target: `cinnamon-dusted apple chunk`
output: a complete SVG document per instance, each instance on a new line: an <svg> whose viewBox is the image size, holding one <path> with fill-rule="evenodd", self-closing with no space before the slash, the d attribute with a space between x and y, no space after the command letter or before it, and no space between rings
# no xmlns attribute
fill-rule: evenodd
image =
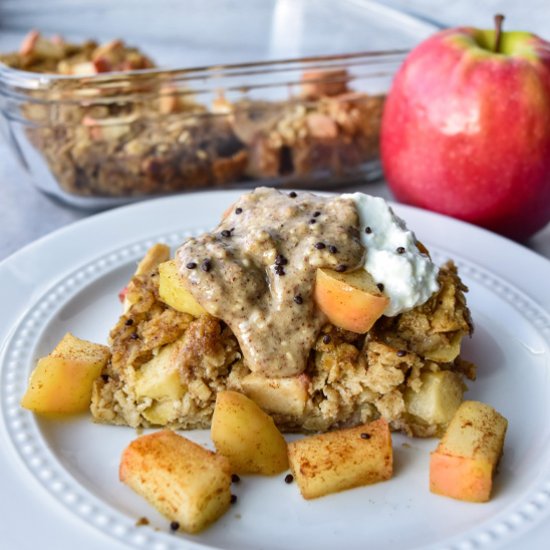
<svg viewBox="0 0 550 550"><path fill-rule="evenodd" d="M21 406L37 413L74 413L83 412L89 409L92 395L92 388L94 381L100 374L110 357L110 350L105 346L84 340L67 333L52 352L38 361L37 365L31 374L27 390L21 401Z"/></svg>
<svg viewBox="0 0 550 550"><path fill-rule="evenodd" d="M218 452L227 457L234 472L243 474L250 473L272 475L288 469L287 446L286 441L275 425L274 420L249 398L244 395L234 391L223 391L217 394L216 403L212 419L211 437Z"/></svg>
<svg viewBox="0 0 550 550"><path fill-rule="evenodd" d="M229 508L231 497L230 489L231 479L231 472L228 460L169 430L164 430L151 434L142 436L132 442L124 451L120 463L119 474L120 480L142 496L170 520L177 522L182 530L191 533L199 532L221 516Z"/></svg>
<svg viewBox="0 0 550 550"><path fill-rule="evenodd" d="M332 493L390 479L393 472L393 456L391 435L389 426L384 419L379 420L353 428L316 435L289 443L288 448L290 466L304 499L313 499Z"/></svg>
<svg viewBox="0 0 550 550"><path fill-rule="evenodd" d="M269 413L276 414L282 414L299 417L303 414L308 400L308 389L310 381L307 375L303 374L295 377L273 378L267 378L256 373L251 373L242 378L241 385L244 393L263 409Z"/></svg>
<svg viewBox="0 0 550 550"><path fill-rule="evenodd" d="M458 409L436 450L431 454L430 469L430 490L435 493L461 500L476 502L485 502L490 499L494 474L502 453L508 421L491 406L475 401L464 401Z"/></svg>
<svg viewBox="0 0 550 550"><path fill-rule="evenodd" d="M459 374L448 370L434 372L425 372L418 378L421 383L419 388L408 387L404 395L405 406L408 414L412 416L412 421L423 425L435 427L436 433L440 435L448 425L461 403L466 387Z"/></svg>

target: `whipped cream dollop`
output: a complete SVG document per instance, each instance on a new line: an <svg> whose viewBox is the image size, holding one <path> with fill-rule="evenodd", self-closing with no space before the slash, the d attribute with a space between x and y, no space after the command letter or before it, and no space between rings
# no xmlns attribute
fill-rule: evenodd
<svg viewBox="0 0 550 550"><path fill-rule="evenodd" d="M427 255L421 252L417 246L417 240L414 233L408 229L404 221L396 215L384 199L360 193L342 195L354 201L359 216L361 227L361 241L366 250L364 269L370 273L378 285L383 285L384 293L391 299L383 315L391 317L425 303L439 288L437 280L438 268Z"/></svg>

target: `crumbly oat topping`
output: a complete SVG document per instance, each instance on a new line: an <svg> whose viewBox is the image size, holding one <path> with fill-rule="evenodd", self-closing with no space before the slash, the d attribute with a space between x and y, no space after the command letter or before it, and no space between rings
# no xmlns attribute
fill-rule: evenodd
<svg viewBox="0 0 550 550"><path fill-rule="evenodd" d="M154 63L136 48L124 44L122 40L113 40L100 45L95 40L88 40L80 44L70 43L58 35L49 38L42 35L37 30L32 30L25 37L18 52L0 55L0 62L17 69L33 72L44 73L53 73L67 75L90 75L114 71L125 71L150 68L154 68Z"/></svg>

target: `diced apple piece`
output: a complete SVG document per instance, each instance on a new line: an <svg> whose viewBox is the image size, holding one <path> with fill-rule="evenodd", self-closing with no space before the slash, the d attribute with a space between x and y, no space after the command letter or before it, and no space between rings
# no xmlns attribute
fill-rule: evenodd
<svg viewBox="0 0 550 550"><path fill-rule="evenodd" d="M449 345L443 346L438 346L434 349L425 351L423 354L425 358L433 361L450 363L456 359L460 353L461 343L465 333L461 331L457 331L450 339Z"/></svg>
<svg viewBox="0 0 550 550"><path fill-rule="evenodd" d="M145 419L155 426L166 426L171 422L175 421L179 413L178 408L174 406L173 401L153 401L155 402L142 412Z"/></svg>
<svg viewBox="0 0 550 550"><path fill-rule="evenodd" d="M142 436L132 442L124 451L120 463L119 474L120 480L142 496L171 521L178 522L182 530L191 533L199 532L221 516L229 508L231 496L230 490L231 472L229 463L225 457L216 454L169 430L165 430Z"/></svg>
<svg viewBox="0 0 550 550"><path fill-rule="evenodd" d="M339 327L357 333L366 333L384 312L390 300L379 290L370 274L362 269L347 273L341 273L327 269L317 269L314 295L317 305L328 318L330 322Z"/></svg>
<svg viewBox="0 0 550 550"><path fill-rule="evenodd" d="M19 51L20 55L25 56L32 56L36 58L61 60L65 54L65 49L62 42L61 43L53 39L50 40L42 37L39 32L35 30L31 30L24 38Z"/></svg>
<svg viewBox="0 0 550 550"><path fill-rule="evenodd" d="M178 311L197 317L205 313L204 308L200 305L186 288L184 279L180 275L177 266L174 260L170 260L159 265L159 297L165 303Z"/></svg>
<svg viewBox="0 0 550 550"><path fill-rule="evenodd" d="M121 51L124 47L124 43L119 39L114 39L104 43L96 48L93 53L93 59L99 57L108 56Z"/></svg>
<svg viewBox="0 0 550 550"><path fill-rule="evenodd" d="M305 499L317 498L328 494L390 479L393 472L393 455L391 435L388 423L383 418L370 423L356 427L312 436L289 443L288 452L291 470Z"/></svg>
<svg viewBox="0 0 550 550"><path fill-rule="evenodd" d="M128 291L128 286L126 286L121 290L119 291L118 296L119 301L123 304L125 303L126 298Z"/></svg>
<svg viewBox="0 0 550 550"><path fill-rule="evenodd" d="M253 473L271 475L279 473L288 468L287 447L285 440L277 428L272 418L250 399L244 395L233 391L218 392L211 427L211 437L218 452L229 459L233 471L240 474Z"/></svg>
<svg viewBox="0 0 550 550"><path fill-rule="evenodd" d="M124 122L121 118L115 119L96 119L86 114L82 119L82 124L87 127L90 138L94 140L110 140L114 141L122 138L128 134L131 130L131 124Z"/></svg>
<svg viewBox="0 0 550 550"><path fill-rule="evenodd" d="M327 115L316 112L306 115L306 124L310 134L313 138L330 140L338 137L338 127L335 121Z"/></svg>
<svg viewBox="0 0 550 550"><path fill-rule="evenodd" d="M212 101L211 110L212 113L220 115L230 115L234 110L234 105L229 101L225 97L221 89L218 96ZM227 216L223 216L224 219Z"/></svg>
<svg viewBox="0 0 550 550"><path fill-rule="evenodd" d="M90 76L98 73L96 66L93 62L89 61L90 62L83 62L73 65L71 69L71 74L77 76Z"/></svg>
<svg viewBox="0 0 550 550"><path fill-rule="evenodd" d="M244 377L241 383L244 393L256 403L264 410L270 413L286 414L296 416L301 416L304 411L308 397L308 380L307 376L303 375L293 377L277 378L267 378L259 373L251 373Z"/></svg>
<svg viewBox="0 0 550 550"><path fill-rule="evenodd" d="M507 420L489 405L474 401L466 401L458 408L436 450L431 453L430 466L430 492L465 501L478 502L485 502L490 499L495 469L501 456L507 427Z"/></svg>
<svg viewBox="0 0 550 550"><path fill-rule="evenodd" d="M178 357L182 346L182 341L179 340L171 344L162 347L156 356L142 365L136 375L135 390L137 397L149 397L153 399L166 399L175 400L180 399L185 394L186 388L181 382Z"/></svg>
<svg viewBox="0 0 550 550"><path fill-rule="evenodd" d="M90 406L93 382L100 374L110 357L110 350L105 346L77 338L68 332L48 356L39 359L36 367L31 374L27 390L21 401L21 406L38 413L76 413L86 411Z"/></svg>
<svg viewBox="0 0 550 550"><path fill-rule="evenodd" d="M21 44L19 51L20 55L24 56L32 53L34 49L36 44L40 38L40 33L36 30L31 30L24 38Z"/></svg>
<svg viewBox="0 0 550 550"><path fill-rule="evenodd" d="M461 404L465 387L460 376L453 371L440 371L436 372L425 372L420 377L422 384L419 390L415 391L411 388L407 389L404 396L406 409L410 415L429 425L437 425L446 427Z"/></svg>
<svg viewBox="0 0 550 550"><path fill-rule="evenodd" d="M337 96L347 91L347 83L349 79L349 75L346 69L330 69L321 71L307 71L303 73L301 80L301 95L306 98L314 99L325 96Z"/></svg>

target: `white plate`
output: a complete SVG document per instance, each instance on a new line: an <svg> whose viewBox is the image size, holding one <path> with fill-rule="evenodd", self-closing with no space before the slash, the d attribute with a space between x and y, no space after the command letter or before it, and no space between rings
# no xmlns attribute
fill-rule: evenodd
<svg viewBox="0 0 550 550"><path fill-rule="evenodd" d="M475 336L465 344L464 355L478 364L478 377L467 396L491 403L509 419L509 431L492 501L486 504L468 504L432 495L428 490L429 451L435 447L436 440L411 440L395 435L395 475L391 481L307 502L300 497L296 484L286 485L282 475L267 479L246 476L234 489L239 501L216 525L197 537L169 534L168 522L117 480L117 468L121 451L136 434L132 429L93 424L87 416L68 421L41 420L18 406L35 359L51 350L67 329L86 339L103 343L120 310L116 295L133 271L136 262L153 242L162 241L177 246L189 233L214 226L225 208L237 198L238 191L189 195L141 203L89 218L38 241L0 264L1 315L0 320L0 435L3 451L0 455L0 537L2 548L24 550L47 540L47 547L59 550L132 547L169 550L177 548L272 549L327 549L450 548L463 550L511 545L519 538L532 549L550 536L550 493L550 291L550 262L516 244L469 225L417 209L396 205L395 209L430 248L438 263L452 256L470 289L469 300L476 326ZM207 432L191 432L189 437L207 444ZM150 526L135 527L136 520L145 515L150 521Z"/></svg>

